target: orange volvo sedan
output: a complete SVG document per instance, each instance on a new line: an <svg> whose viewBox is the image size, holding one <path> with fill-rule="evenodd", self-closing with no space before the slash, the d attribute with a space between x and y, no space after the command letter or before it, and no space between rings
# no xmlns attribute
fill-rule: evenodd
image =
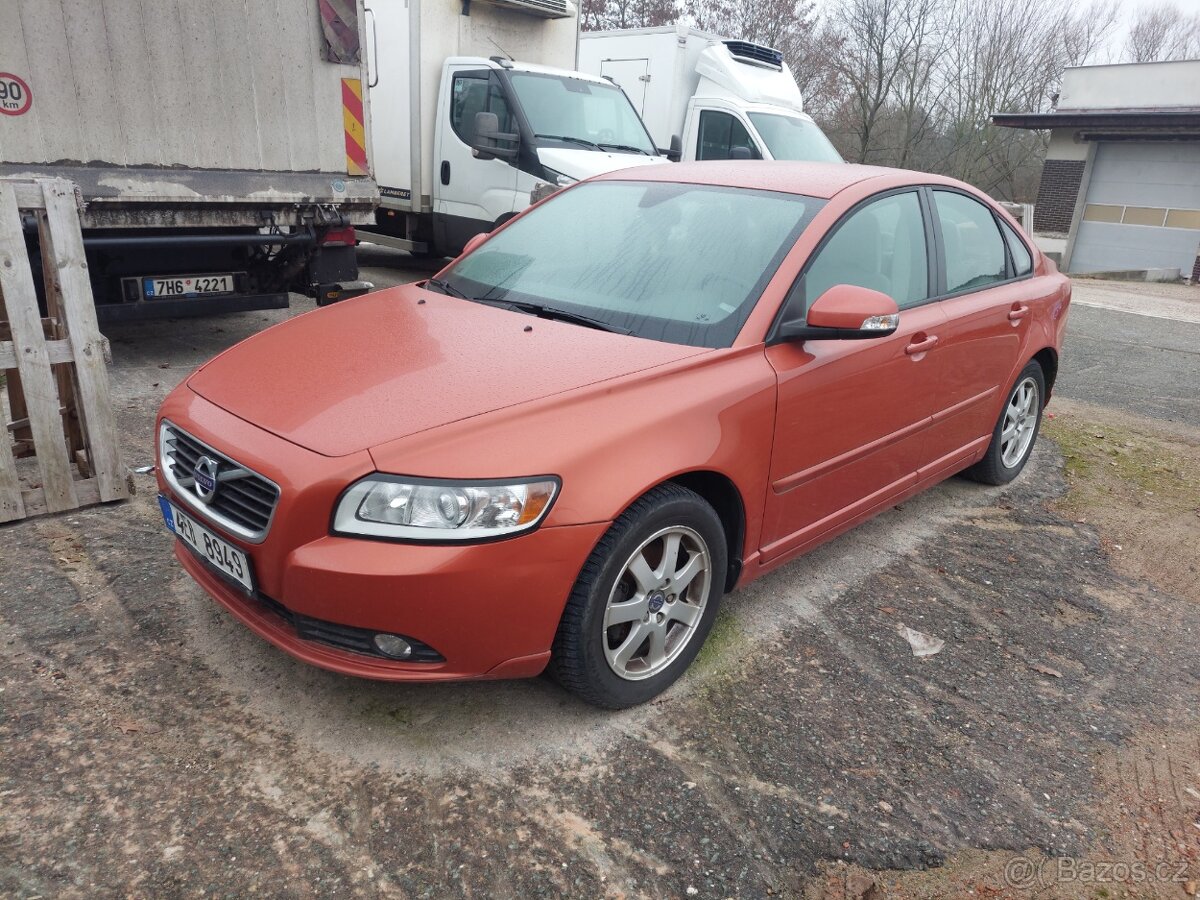
<svg viewBox="0 0 1200 900"><path fill-rule="evenodd" d="M617 709L649 700L681 676L704 642L723 595L928 486L962 471L992 485L1015 478L1027 461L1056 375L1071 285L989 198L960 183L930 175L850 165L734 161L624 170L572 186L470 244L464 254L429 281L374 293L292 319L243 342L202 367L166 399L157 422L161 506L181 564L201 586L257 634L304 661L345 674L398 681L524 677L546 670L588 702Z"/></svg>

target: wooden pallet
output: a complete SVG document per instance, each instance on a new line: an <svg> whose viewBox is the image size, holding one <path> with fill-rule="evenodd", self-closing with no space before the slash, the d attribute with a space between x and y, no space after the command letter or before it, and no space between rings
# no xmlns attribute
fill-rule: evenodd
<svg viewBox="0 0 1200 900"><path fill-rule="evenodd" d="M98 328L83 244L74 184L61 179L0 179L0 364L8 399L8 416L0 415L0 523L129 497L128 473L121 459L108 382L105 341ZM41 251L46 315L41 315L22 223L22 215L36 219ZM17 459L34 457L40 484L23 485Z"/></svg>

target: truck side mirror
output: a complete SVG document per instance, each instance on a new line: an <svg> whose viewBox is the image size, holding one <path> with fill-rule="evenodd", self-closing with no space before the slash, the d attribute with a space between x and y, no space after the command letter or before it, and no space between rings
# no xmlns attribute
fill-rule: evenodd
<svg viewBox="0 0 1200 900"><path fill-rule="evenodd" d="M682 157L682 141L680 135L676 134L671 136L669 149L665 151L664 155L671 161L680 161Z"/></svg>
<svg viewBox="0 0 1200 900"><path fill-rule="evenodd" d="M490 112L477 112L474 121L474 137L470 144L479 159L491 159L495 158L512 159L517 156L519 135L500 132L498 116ZM502 146L509 143L513 146Z"/></svg>
<svg viewBox="0 0 1200 900"><path fill-rule="evenodd" d="M731 149L729 158L733 160L749 160L753 158L750 148L743 146L736 146Z"/></svg>

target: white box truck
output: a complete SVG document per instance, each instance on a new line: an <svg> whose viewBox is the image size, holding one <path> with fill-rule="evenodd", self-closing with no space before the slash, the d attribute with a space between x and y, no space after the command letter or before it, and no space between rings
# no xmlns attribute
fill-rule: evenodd
<svg viewBox="0 0 1200 900"><path fill-rule="evenodd" d="M271 4L231 0L153 0L4 0L0 21L0 177L63 176L79 186L87 258L100 320L171 316L287 306L289 289L308 292L323 302L366 287L358 281L352 225L372 223L379 193L365 162L366 116L363 0L275 0ZM36 229L29 227L28 241L36 254Z"/></svg>
<svg viewBox="0 0 1200 900"><path fill-rule="evenodd" d="M371 158L381 194L376 235L362 234L362 238L428 255L455 255L474 234L490 230L527 207L535 189L567 184L595 174L638 165L665 163L625 94L605 78L575 72L579 29L576 5L565 0L367 0Z"/></svg>
<svg viewBox="0 0 1200 900"><path fill-rule="evenodd" d="M672 159L703 160L738 158L827 161L841 161L840 156L812 118L804 113L801 93L780 51L747 41L722 38L682 25L584 33L580 39L579 70L610 79L623 88L657 143Z"/></svg>

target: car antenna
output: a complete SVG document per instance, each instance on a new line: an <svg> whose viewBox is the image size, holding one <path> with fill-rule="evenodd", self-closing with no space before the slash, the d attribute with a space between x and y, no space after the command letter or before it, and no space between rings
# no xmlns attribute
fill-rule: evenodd
<svg viewBox="0 0 1200 900"><path fill-rule="evenodd" d="M515 58L507 51L493 38L489 35L488 40L510 61L515 63Z"/></svg>

